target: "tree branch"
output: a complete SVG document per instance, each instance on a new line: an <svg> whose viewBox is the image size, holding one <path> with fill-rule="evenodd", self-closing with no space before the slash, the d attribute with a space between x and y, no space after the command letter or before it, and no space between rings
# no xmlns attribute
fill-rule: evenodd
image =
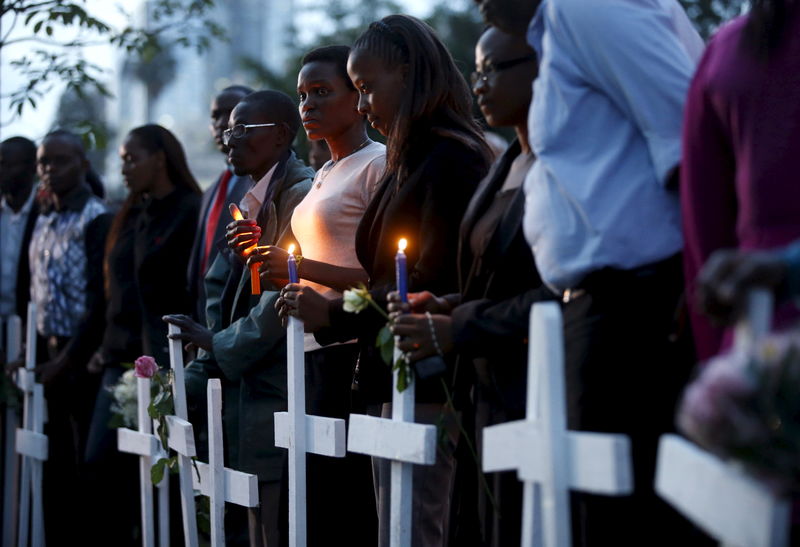
<svg viewBox="0 0 800 547"><path fill-rule="evenodd" d="M108 43L106 40L93 40L79 41L75 40L67 42L61 42L57 40L49 39L37 36L29 36L6 41L0 42L0 48L17 43L32 42L44 45L66 48L79 48L98 45L104 45Z"/></svg>

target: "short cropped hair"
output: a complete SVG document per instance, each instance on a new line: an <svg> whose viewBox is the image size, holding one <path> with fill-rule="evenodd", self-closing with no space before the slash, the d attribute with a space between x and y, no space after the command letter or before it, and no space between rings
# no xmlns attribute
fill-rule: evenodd
<svg viewBox="0 0 800 547"><path fill-rule="evenodd" d="M356 91L347 71L347 63L351 48L343 45L331 45L317 48L307 53L303 58L301 64L302 66L314 62L323 62L332 64L338 73L343 79L349 89Z"/></svg>
<svg viewBox="0 0 800 547"><path fill-rule="evenodd" d="M1 142L2 146L11 146L16 148L21 152L24 162L30 166L35 172L37 147L33 141L21 136L13 136Z"/></svg>
<svg viewBox="0 0 800 547"><path fill-rule="evenodd" d="M294 138L301 125L301 121L297 105L289 96L282 92L274 90L264 90L262 91L257 91L246 96L239 104L248 104L254 106L259 113L269 117L271 121L286 124Z"/></svg>

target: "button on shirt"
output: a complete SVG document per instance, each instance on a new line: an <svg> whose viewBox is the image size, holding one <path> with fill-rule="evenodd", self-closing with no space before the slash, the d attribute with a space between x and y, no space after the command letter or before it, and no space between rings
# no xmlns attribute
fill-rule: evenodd
<svg viewBox="0 0 800 547"><path fill-rule="evenodd" d="M16 286L18 273L20 253L25 251L21 247L25 229L29 215L31 211L35 192L31 191L30 195L25 203L18 212L14 211L5 199L0 200L0 316L6 316L16 313Z"/></svg>
<svg viewBox="0 0 800 547"><path fill-rule="evenodd" d="M538 159L525 180L526 206L524 229L543 280L558 291L576 286L589 272L606 267L629 269L660 260L680 251L682 243L678 193L664 186L680 159L681 118L688 86L704 45L676 0L543 0L529 27L528 41L539 55L540 66L529 114L530 143Z"/></svg>

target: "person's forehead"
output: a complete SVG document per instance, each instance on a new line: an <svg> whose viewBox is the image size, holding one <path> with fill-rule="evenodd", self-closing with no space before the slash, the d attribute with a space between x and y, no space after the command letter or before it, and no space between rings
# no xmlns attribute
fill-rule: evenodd
<svg viewBox="0 0 800 547"><path fill-rule="evenodd" d="M489 28L481 37L476 48L483 56L493 58L504 55L513 54L523 54L532 52L522 38L512 36L501 31L495 28Z"/></svg>
<svg viewBox="0 0 800 547"><path fill-rule="evenodd" d="M229 113L241 100L244 96L240 93L232 92L225 92L218 95L212 100L211 109L212 114L216 113L221 114L227 112Z"/></svg>
<svg viewBox="0 0 800 547"><path fill-rule="evenodd" d="M48 155L71 156L80 157L82 152L78 145L71 139L67 137L58 135L45 138L37 150L37 156Z"/></svg>
<svg viewBox="0 0 800 547"><path fill-rule="evenodd" d="M247 102L240 102L233 110L230 117L231 121L237 124L269 123L269 117L265 110L257 105Z"/></svg>

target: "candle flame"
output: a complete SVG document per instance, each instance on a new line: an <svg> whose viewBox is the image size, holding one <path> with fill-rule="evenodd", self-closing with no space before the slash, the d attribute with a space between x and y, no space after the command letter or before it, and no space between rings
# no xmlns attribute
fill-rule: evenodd
<svg viewBox="0 0 800 547"><path fill-rule="evenodd" d="M234 220L244 220L244 217L242 213L236 204L231 204L229 205L229 209Z"/></svg>
<svg viewBox="0 0 800 547"><path fill-rule="evenodd" d="M288 254L293 255L295 250L295 246L294 244L290 244L288 250Z"/></svg>
<svg viewBox="0 0 800 547"><path fill-rule="evenodd" d="M401 238L398 243L398 250L402 252L404 252L407 246L407 241L405 238Z"/></svg>

